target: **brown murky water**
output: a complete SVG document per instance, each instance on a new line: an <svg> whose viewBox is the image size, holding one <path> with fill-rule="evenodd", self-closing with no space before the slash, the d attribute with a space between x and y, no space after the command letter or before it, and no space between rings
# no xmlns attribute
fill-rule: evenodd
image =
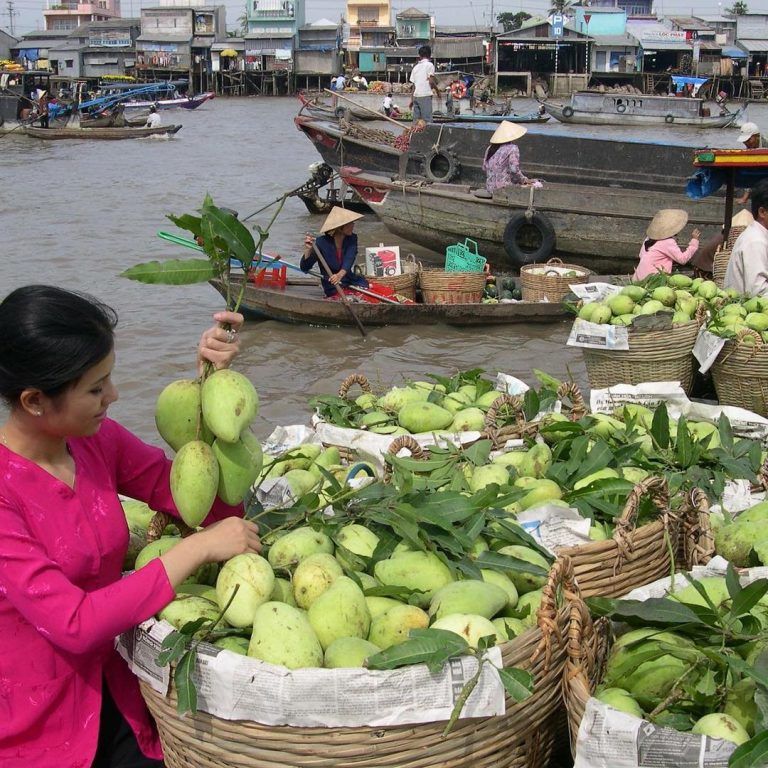
<svg viewBox="0 0 768 768"><path fill-rule="evenodd" d="M292 126L298 103L292 99L219 99L192 113L163 113L164 120L184 123L176 138L113 142L42 142L13 134L0 140L0 166L3 194L0 200L0 294L29 282L47 282L91 292L119 311L117 380L122 397L110 413L147 440L157 441L152 417L155 395L172 379L193 374L196 341L222 300L210 286L171 287L140 285L117 276L125 267L154 258L182 258L189 253L156 237L157 230L176 231L164 214L194 211L208 191L217 204L234 207L243 217L307 179L307 166L319 158L310 144ZM533 382L532 368L542 368L559 377L571 373L583 386L587 385L580 352L564 346L569 324L462 329L439 326L373 329L363 342L355 329L326 329L265 322L248 324L243 335L243 352L237 366L252 379L263 399L257 429L262 438L277 424L305 422L311 413L306 401L314 394L334 391L348 373L358 371L386 384L432 372L444 373L474 367L510 373ZM268 250L286 255L297 252L305 231L316 229L320 222L297 199L289 199L273 227ZM399 242L373 221L365 220L358 225L361 246ZM402 252L426 253L400 240ZM266 225L271 209L250 221Z"/></svg>

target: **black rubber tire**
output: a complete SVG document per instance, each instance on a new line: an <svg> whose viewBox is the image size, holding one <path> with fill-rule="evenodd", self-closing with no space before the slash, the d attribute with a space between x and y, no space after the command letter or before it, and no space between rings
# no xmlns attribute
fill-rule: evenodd
<svg viewBox="0 0 768 768"><path fill-rule="evenodd" d="M574 108L569 105L564 107L562 111L563 117L568 118L572 117L574 113Z"/></svg>
<svg viewBox="0 0 768 768"><path fill-rule="evenodd" d="M342 118L346 117L347 109L346 107L342 106L337 106L334 112L334 115L338 118Z"/></svg>
<svg viewBox="0 0 768 768"><path fill-rule="evenodd" d="M674 122L674 116L671 114L667 114L665 117L665 123L670 124Z"/></svg>
<svg viewBox="0 0 768 768"><path fill-rule="evenodd" d="M460 164L455 154L449 150L439 150L428 153L424 160L424 170L426 178L433 182L447 183L454 179L459 174L460 168Z"/></svg>
<svg viewBox="0 0 768 768"><path fill-rule="evenodd" d="M622 113L626 112L626 105L622 104L618 104L620 105L617 105L616 109L618 113Z"/></svg>
<svg viewBox="0 0 768 768"><path fill-rule="evenodd" d="M512 266L518 269L529 264L546 261L551 257L556 245L556 236L553 226L547 217L541 213L533 213L529 221L525 212L521 212L512 216L505 228L503 236L503 246ZM518 241L520 234L526 228L537 229L540 240L537 247L529 249L522 247Z"/></svg>

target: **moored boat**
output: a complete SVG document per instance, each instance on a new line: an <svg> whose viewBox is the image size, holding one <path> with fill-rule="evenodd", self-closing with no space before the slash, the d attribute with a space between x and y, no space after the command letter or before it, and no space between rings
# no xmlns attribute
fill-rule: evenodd
<svg viewBox="0 0 768 768"><path fill-rule="evenodd" d="M540 189L529 187L507 187L488 199L475 196L470 185L401 181L351 168L341 170L341 178L367 202L375 214L392 233L439 252L468 236L478 243L479 253L490 261L492 268L517 271L527 263L546 261L554 253L601 274L625 274L634 270L647 225L660 207L683 208L689 213L689 224L702 230L705 238L719 231L722 220L722 198L711 198L694 202L685 195L682 184L675 195L665 195L662 205L658 196L637 189L614 189L588 184L579 185L548 182Z"/></svg>
<svg viewBox="0 0 768 768"><path fill-rule="evenodd" d="M701 128L723 128L733 124L744 114L745 106L733 113L723 108L718 115L711 115L703 99L697 98L620 93L604 93L597 91L582 91L572 94L569 104L544 101L542 105L547 114L564 123L592 125L644 125L665 126L683 125Z"/></svg>
<svg viewBox="0 0 768 768"><path fill-rule="evenodd" d="M562 305L553 303L523 301L494 304L399 304L354 302L354 311L364 326L445 324L459 326L484 326L519 323L550 323L565 320L569 315ZM247 318L327 326L346 326L354 323L342 302L324 299L319 284L313 281L294 281L283 288L247 284L240 310ZM210 283L223 295L227 296L227 282L213 279ZM243 279L242 274L229 277L230 287L239 289Z"/></svg>
<svg viewBox="0 0 768 768"><path fill-rule="evenodd" d="M119 127L94 129L86 128L47 128L25 127L20 130L26 135L43 140L119 140L143 138L158 135L174 135L181 129L182 125L169 125L153 128Z"/></svg>

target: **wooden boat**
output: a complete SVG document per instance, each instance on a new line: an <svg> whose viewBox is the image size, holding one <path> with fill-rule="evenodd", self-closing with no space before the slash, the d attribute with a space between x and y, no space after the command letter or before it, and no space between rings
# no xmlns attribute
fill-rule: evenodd
<svg viewBox="0 0 768 768"><path fill-rule="evenodd" d="M525 114L509 113L504 114L462 113L454 116L444 115L433 115L433 121L440 123L448 122L463 123L493 123L497 124L506 121L516 123L544 123L548 122L550 118L548 114L543 114L539 111L533 111Z"/></svg>
<svg viewBox="0 0 768 768"><path fill-rule="evenodd" d="M188 110L193 110L215 97L215 93L211 92L206 92L195 96L167 99L132 101L128 101L124 103L126 109L147 109L152 106L162 110L180 108Z"/></svg>
<svg viewBox="0 0 768 768"><path fill-rule="evenodd" d="M79 121L81 128L144 127L148 116L144 114L130 117L125 115L123 109L110 111L108 114L102 114L91 117L85 115L81 115Z"/></svg>
<svg viewBox="0 0 768 768"><path fill-rule="evenodd" d="M696 98L612 93L608 94L595 91L582 91L572 94L570 104L543 101L542 105L547 114L564 123L625 126L638 125L694 126L700 128L722 128L730 126L743 115L746 105L736 112L724 110L718 115L710 115L703 98Z"/></svg>
<svg viewBox="0 0 768 768"><path fill-rule="evenodd" d="M647 225L662 204L657 195L650 195L644 190L608 188L591 184L544 183L543 188L512 187L499 191L490 200L475 196L470 186L461 184L429 184L422 181L401 181L351 168L341 170L341 178L359 195L392 233L439 252L468 236L477 242L479 253L488 259L494 269L518 271L525 264L545 261L555 253L564 260L582 265L599 274L626 274L634 270ZM685 195L682 183L677 194L663 196L663 207L684 208L689 214L689 226L702 229L705 238L719 231L722 220L722 197L693 201Z"/></svg>
<svg viewBox="0 0 768 768"><path fill-rule="evenodd" d="M624 189L642 189L655 195L659 208L673 207L667 195L677 196L691 173L691 158L694 151L707 143L698 132L691 130L690 137L675 133L667 137L644 131L617 139L611 128L602 132L592 128L564 127L552 122L545 126L532 125L525 136L518 140L523 171L530 177L552 182L580 185L586 180L594 186ZM485 185L486 175L482 168L482 161L495 125L489 123L467 124L427 124L422 132L412 133L406 150L397 149L393 144L398 132L397 126L377 124L380 130L373 131L367 124L361 124L352 130L344 130L337 121L323 121L299 114L294 120L296 126L312 143L325 162L338 172L343 165L403 178L450 182L479 187ZM722 147L739 147L736 133L725 132L717 137ZM572 194L576 200L580 191L574 189Z"/></svg>
<svg viewBox="0 0 768 768"><path fill-rule="evenodd" d="M157 135L174 135L181 129L182 125L169 125L152 128L136 128L132 127L116 128L101 128L97 130L86 128L48 128L26 127L20 130L26 135L45 140L89 140L93 139L102 140L118 140L142 138Z"/></svg>
<svg viewBox="0 0 768 768"><path fill-rule="evenodd" d="M553 303L522 302L491 304L395 304L356 302L353 309L364 326L443 324L461 326L483 326L518 323L550 323L564 320L570 316L562 305ZM284 289L248 284L239 310L249 319L270 320L326 326L344 326L353 324L351 317L341 302L324 299L318 282L306 280L289 283ZM229 279L232 290L239 290L243 279L242 275L232 275ZM228 295L225 281L212 280L211 284L224 296Z"/></svg>

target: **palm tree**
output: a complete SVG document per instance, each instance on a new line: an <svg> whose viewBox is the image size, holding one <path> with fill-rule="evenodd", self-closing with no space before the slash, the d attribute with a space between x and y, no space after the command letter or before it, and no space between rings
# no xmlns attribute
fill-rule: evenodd
<svg viewBox="0 0 768 768"><path fill-rule="evenodd" d="M237 31L240 35L245 36L248 31L248 5L246 1L243 12L238 18L237 21L238 27Z"/></svg>
<svg viewBox="0 0 768 768"><path fill-rule="evenodd" d="M743 0L735 0L732 7L726 9L727 12L731 14L736 16L741 15L748 13L748 8L746 2Z"/></svg>
<svg viewBox="0 0 768 768"><path fill-rule="evenodd" d="M573 8L576 3L572 0L552 0L551 6L548 12L549 15L563 15L565 16L570 15Z"/></svg>

